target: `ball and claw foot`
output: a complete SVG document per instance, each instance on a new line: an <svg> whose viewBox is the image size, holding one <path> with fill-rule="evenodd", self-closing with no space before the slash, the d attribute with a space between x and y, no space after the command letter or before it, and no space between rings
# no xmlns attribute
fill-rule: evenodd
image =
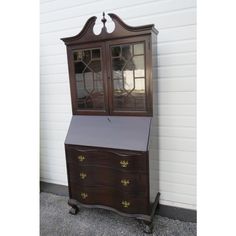
<svg viewBox="0 0 236 236"><path fill-rule="evenodd" d="M151 222L141 221L143 230L144 233L148 234L152 234L153 232L153 223Z"/></svg>
<svg viewBox="0 0 236 236"><path fill-rule="evenodd" d="M71 209L69 211L70 214L75 215L79 212L79 208L76 206L75 206L71 207Z"/></svg>
<svg viewBox="0 0 236 236"><path fill-rule="evenodd" d="M71 208L69 211L70 214L75 215L79 212L79 208L78 208L76 200L70 199L68 201L68 205L72 207Z"/></svg>

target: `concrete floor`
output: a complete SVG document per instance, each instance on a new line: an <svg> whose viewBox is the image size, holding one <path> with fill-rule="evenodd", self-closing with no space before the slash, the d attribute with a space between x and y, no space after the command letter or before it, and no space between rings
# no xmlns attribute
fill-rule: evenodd
<svg viewBox="0 0 236 236"><path fill-rule="evenodd" d="M75 216L68 214L69 208L67 204L68 198L48 193L41 192L40 197L40 235L43 236L140 236L147 235L142 232L140 224L134 219L123 217L109 211L98 209L88 209L82 208L79 213ZM196 236L196 223L183 222L159 216L155 216L154 221L154 229L152 235L165 236Z"/></svg>

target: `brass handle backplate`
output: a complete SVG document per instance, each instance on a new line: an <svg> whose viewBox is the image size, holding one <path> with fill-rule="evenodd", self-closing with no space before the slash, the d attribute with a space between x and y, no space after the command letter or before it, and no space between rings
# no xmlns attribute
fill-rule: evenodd
<svg viewBox="0 0 236 236"><path fill-rule="evenodd" d="M126 160L122 160L121 162L120 160L120 165L124 168L126 168L128 166L129 162Z"/></svg>
<svg viewBox="0 0 236 236"><path fill-rule="evenodd" d="M86 193L81 193L81 197L84 199L86 199L88 196L88 194Z"/></svg>
<svg viewBox="0 0 236 236"><path fill-rule="evenodd" d="M130 206L130 202L126 201L122 201L122 204L124 208L128 208Z"/></svg>
<svg viewBox="0 0 236 236"><path fill-rule="evenodd" d="M130 184L130 181L126 179L122 179L121 182L121 184L124 186L128 186L126 185Z"/></svg>
<svg viewBox="0 0 236 236"><path fill-rule="evenodd" d="M87 174L82 172L80 174L80 178L83 179L85 179L87 176Z"/></svg>
<svg viewBox="0 0 236 236"><path fill-rule="evenodd" d="M80 162L83 162L85 160L85 156L81 155L80 155L77 157Z"/></svg>

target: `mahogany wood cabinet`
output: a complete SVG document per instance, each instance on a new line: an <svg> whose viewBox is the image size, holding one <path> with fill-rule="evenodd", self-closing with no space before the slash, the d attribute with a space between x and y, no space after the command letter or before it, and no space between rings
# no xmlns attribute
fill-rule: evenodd
<svg viewBox="0 0 236 236"><path fill-rule="evenodd" d="M146 233L152 232L152 220L158 204L160 195L153 186L157 173L150 169L149 144L150 129L153 109L152 78L156 76L156 49L157 31L153 25L133 27L126 25L116 14L108 14L116 26L112 32L107 31L105 14L101 21L103 25L100 34L96 35L93 30L97 17L91 17L78 35L62 39L66 45L67 51L72 107L73 115L65 142L65 146L69 192L69 199L68 203L71 207L70 214L77 214L79 206L104 208L125 216L133 217L140 220Z"/></svg>

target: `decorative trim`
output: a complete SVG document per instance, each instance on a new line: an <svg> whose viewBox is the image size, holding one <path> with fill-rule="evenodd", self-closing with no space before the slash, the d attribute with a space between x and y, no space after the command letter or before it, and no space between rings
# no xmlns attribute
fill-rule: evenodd
<svg viewBox="0 0 236 236"><path fill-rule="evenodd" d="M74 199L69 199L68 201L68 205L72 206L73 205L89 208L93 208L104 209L112 211L122 216L131 217L133 217L140 220L150 221L151 222L152 217L148 215L140 214L131 214L122 212L114 208L102 205L98 205L92 204L89 205L81 203Z"/></svg>
<svg viewBox="0 0 236 236"><path fill-rule="evenodd" d="M65 38L61 38L62 41L65 42L66 45L68 42L82 38L91 28L92 30L94 26L96 21L97 17L93 16L94 17L89 18L81 31L76 35L71 37Z"/></svg>
<svg viewBox="0 0 236 236"><path fill-rule="evenodd" d="M67 46L71 45L75 45L84 43L88 43L96 41L105 41L113 39L123 38L130 37L134 37L138 36L152 34L150 33L158 34L157 30L154 26L154 24L145 25L141 26L130 26L125 23L116 15L112 13L108 13L108 14L114 23L115 25L115 29L110 33L107 32L106 23L107 21L105 17L105 13L103 11L103 16L102 20L103 26L101 31L100 34L96 35L94 34L93 29L97 19L96 15L88 19L83 28L77 35L70 37L65 38L61 38L61 39Z"/></svg>
<svg viewBox="0 0 236 236"><path fill-rule="evenodd" d="M71 145L72 144L65 144L69 147L68 148L76 151L85 153L94 152L100 152L104 153L105 152L110 154L111 153L120 157L128 157L137 156L141 156L145 153L136 152L127 150L126 154L123 150L123 154L122 152L113 151L113 149L109 148L104 148L103 150L99 149L100 150L96 149L80 149Z"/></svg>
<svg viewBox="0 0 236 236"><path fill-rule="evenodd" d="M108 13L108 14L111 18L114 21L120 24L121 26L129 31L137 31L135 32L146 30L153 30L157 35L159 30L155 29L154 24L145 25L141 26L130 26L125 23L116 15L112 13Z"/></svg>
<svg viewBox="0 0 236 236"><path fill-rule="evenodd" d="M183 221L196 223L197 221L197 211L188 209L175 207L171 206L163 205L160 204L157 209L157 214L161 216ZM41 180L40 185L40 190L41 192L45 192L67 197L69 196L68 191L68 187L64 185L61 185L43 182Z"/></svg>

